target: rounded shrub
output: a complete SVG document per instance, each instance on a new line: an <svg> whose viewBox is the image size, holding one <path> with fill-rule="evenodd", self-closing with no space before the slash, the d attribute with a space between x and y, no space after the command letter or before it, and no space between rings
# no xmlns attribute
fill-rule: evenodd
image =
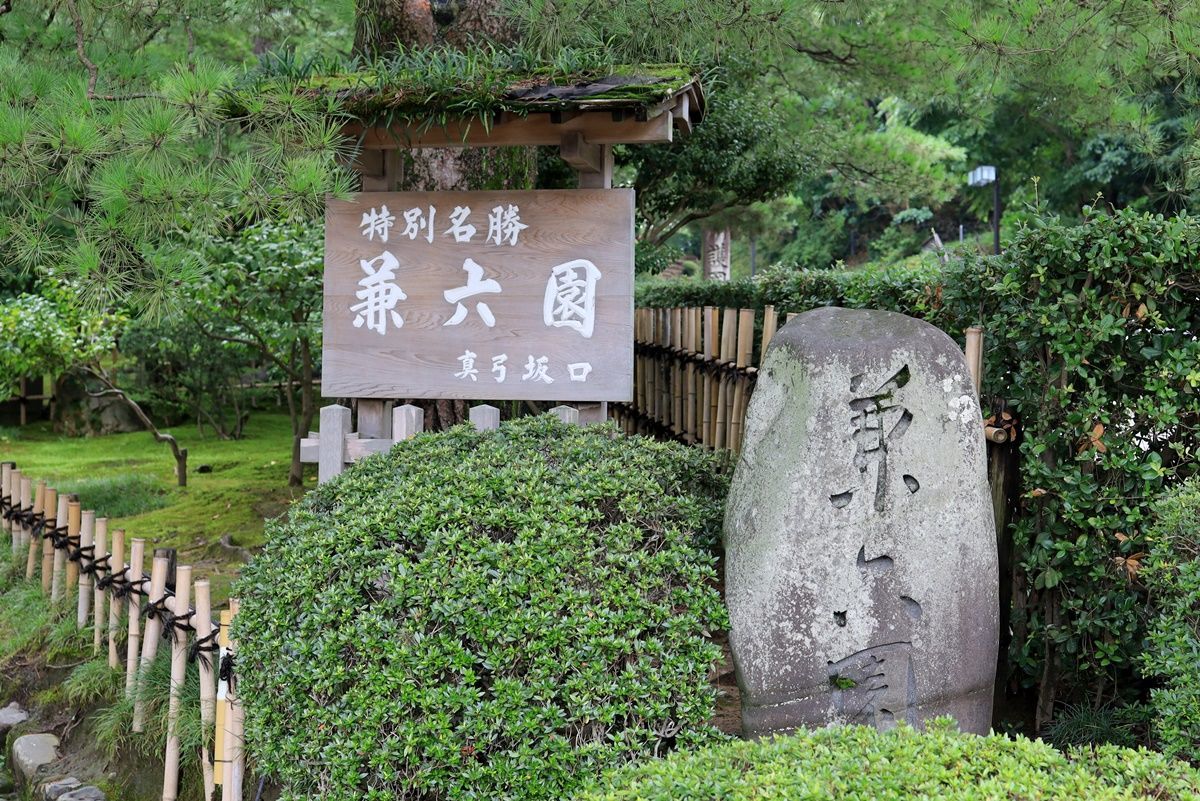
<svg viewBox="0 0 1200 801"><path fill-rule="evenodd" d="M247 706L247 742L259 768L282 783L284 799L561 799L606 768L718 735L707 723L716 704L708 673L720 652L707 635L728 625L716 585L715 554L727 481L721 463L698 449L622 435L609 426L565 426L549 416L506 423L499 431L477 432L465 426L401 443L387 454L367 459L309 494L268 531L269 545L244 571L237 590L243 602L237 621L239 690Z"/></svg>
<svg viewBox="0 0 1200 801"><path fill-rule="evenodd" d="M912 799L941 799L945 801L1036 801L1114 801L1132 799L1195 799L1200 791L1200 775L1187 765L1151 751L1103 746L1065 754L1040 741L994 735L983 737L958 733L950 720L935 721L924 734L904 726L882 734L868 727L837 727L755 742L737 741L616 770L597 787L577 796L577 801L708 801L908 801Z"/></svg>

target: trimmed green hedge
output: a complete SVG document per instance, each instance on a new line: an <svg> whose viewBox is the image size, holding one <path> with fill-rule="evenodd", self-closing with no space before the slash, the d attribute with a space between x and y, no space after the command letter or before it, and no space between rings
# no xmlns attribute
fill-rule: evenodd
<svg viewBox="0 0 1200 801"><path fill-rule="evenodd" d="M923 734L904 726L883 734L866 727L829 728L771 740L732 742L616 771L601 786L576 797L578 801L705 801L909 801L913 799L942 799L946 801L1034 801L1111 801L1141 799L1194 799L1200 797L1200 774L1185 764L1152 752L1107 746L1064 754L1039 741L995 735L983 737L955 733L950 721L942 721Z"/></svg>
<svg viewBox="0 0 1200 801"><path fill-rule="evenodd" d="M700 279L639 278L635 288L636 306L641 307L712 306L732 308L760 308L773 304L779 313L800 312L824 306L888 309L935 322L942 321L951 330L973 308L977 315L983 266L980 262L959 260L946 264L930 256L913 258L899 263L854 270L845 269L801 270L778 268L769 270L757 278L723 282ZM956 319L943 319L948 312ZM975 320L967 320L962 326L971 325Z"/></svg>
<svg viewBox="0 0 1200 801"><path fill-rule="evenodd" d="M1150 596L1152 615L1141 665L1146 674L1161 681L1161 685L1151 690L1152 732L1156 745L1166 753L1200 763L1200 679L1197 660L1200 653L1200 480L1194 479L1161 499L1155 510L1155 521L1146 536L1151 550L1140 576Z"/></svg>
<svg viewBox="0 0 1200 801"><path fill-rule="evenodd" d="M708 672L721 653L708 636L728 623L716 586L715 555L727 482L722 463L699 449L620 435L612 426L572 427L545 416L514 421L485 434L465 426L403 442L387 454L367 459L305 496L283 521L270 525L268 548L246 568L236 590L243 601L237 620L239 691L247 707L248 742L260 768L284 785L284 799L561 799L608 767L718 735L707 723L716 707Z"/></svg>

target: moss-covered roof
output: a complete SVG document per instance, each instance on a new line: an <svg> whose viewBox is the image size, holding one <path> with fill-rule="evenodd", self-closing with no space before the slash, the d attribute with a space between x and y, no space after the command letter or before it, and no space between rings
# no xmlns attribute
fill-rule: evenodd
<svg viewBox="0 0 1200 801"><path fill-rule="evenodd" d="M501 70L468 69L442 70L426 64L424 69L409 67L401 70L378 68L302 76L260 76L254 87L244 87L236 94L244 99L265 88L264 84L288 83L300 94L330 101L338 111L370 125L492 116L505 112L523 115L538 112L590 111L623 111L638 116L690 90L698 98L698 80L691 70L679 65L641 65L568 73L553 69Z"/></svg>

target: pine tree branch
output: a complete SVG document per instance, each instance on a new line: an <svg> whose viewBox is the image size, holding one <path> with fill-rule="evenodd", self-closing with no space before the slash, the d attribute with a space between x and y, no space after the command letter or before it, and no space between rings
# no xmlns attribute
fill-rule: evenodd
<svg viewBox="0 0 1200 801"><path fill-rule="evenodd" d="M86 39L82 17L75 0L64 0L71 17L75 34L77 56L88 72L87 95L89 100L119 101L152 97L150 93L135 93L121 96L107 95L96 95L95 88L98 80L99 68L88 56L86 50Z"/></svg>

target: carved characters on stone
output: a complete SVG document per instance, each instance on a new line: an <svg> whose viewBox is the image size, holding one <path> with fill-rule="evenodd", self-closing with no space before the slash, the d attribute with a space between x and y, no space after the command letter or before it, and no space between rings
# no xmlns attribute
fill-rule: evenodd
<svg viewBox="0 0 1200 801"><path fill-rule="evenodd" d="M730 639L742 693L744 730L751 736L841 721L888 728L902 721L916 726L937 715L954 716L965 731L988 732L998 636L998 573L981 419L965 360L951 339L928 324L895 313L827 308L799 315L778 332L766 356L747 415L746 438L729 497L725 529L727 598L732 626Z"/></svg>

